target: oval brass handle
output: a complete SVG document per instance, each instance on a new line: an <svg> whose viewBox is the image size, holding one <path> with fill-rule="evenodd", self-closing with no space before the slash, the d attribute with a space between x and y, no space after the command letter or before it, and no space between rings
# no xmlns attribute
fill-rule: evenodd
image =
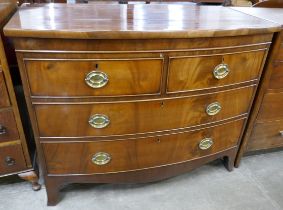
<svg viewBox="0 0 283 210"><path fill-rule="evenodd" d="M96 153L94 156L93 154L92 161L93 163L97 165L104 165L108 164L111 160L111 156L107 153L103 152L100 152Z"/></svg>
<svg viewBox="0 0 283 210"><path fill-rule="evenodd" d="M218 102L214 102L210 104L209 104L206 109L206 113L211 116L218 114L221 110L222 108L220 103Z"/></svg>
<svg viewBox="0 0 283 210"><path fill-rule="evenodd" d="M213 74L215 78L220 80L221 79L225 78L229 73L230 69L229 71L229 68L227 64L223 64L223 63L218 65L214 68L213 73Z"/></svg>
<svg viewBox="0 0 283 210"><path fill-rule="evenodd" d="M9 156L8 155L5 159L5 161L8 166L12 166L15 165L15 161L16 163L15 159Z"/></svg>
<svg viewBox="0 0 283 210"><path fill-rule="evenodd" d="M92 127L97 128L103 128L107 127L110 123L110 118L109 120L108 116L101 114L96 114L92 116L89 119L89 123Z"/></svg>
<svg viewBox="0 0 283 210"><path fill-rule="evenodd" d="M87 85L93 88L101 88L105 86L108 82L108 78L107 74L103 73L105 72L97 71L92 71L88 73L85 78L85 81Z"/></svg>
<svg viewBox="0 0 283 210"><path fill-rule="evenodd" d="M5 127L1 125L0 126L0 135L2 135L6 134L6 130L7 131Z"/></svg>
<svg viewBox="0 0 283 210"><path fill-rule="evenodd" d="M199 144L199 148L202 150L206 150L210 148L213 144L214 143L212 139L213 138L205 138L201 140Z"/></svg>

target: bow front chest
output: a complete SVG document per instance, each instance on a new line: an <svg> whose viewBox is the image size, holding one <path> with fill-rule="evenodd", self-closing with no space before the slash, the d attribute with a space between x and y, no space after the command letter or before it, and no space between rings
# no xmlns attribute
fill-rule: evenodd
<svg viewBox="0 0 283 210"><path fill-rule="evenodd" d="M222 158L228 170L232 170L240 141L262 71L263 66L274 32L280 29L278 25L227 8L217 7L174 5L65 5L47 4L41 5L23 6L5 27L5 34L13 38L34 133L37 141L37 147L44 172L49 205L56 205L59 191L63 185L75 182L118 183L137 183L154 181L167 178L193 169L215 159Z"/></svg>

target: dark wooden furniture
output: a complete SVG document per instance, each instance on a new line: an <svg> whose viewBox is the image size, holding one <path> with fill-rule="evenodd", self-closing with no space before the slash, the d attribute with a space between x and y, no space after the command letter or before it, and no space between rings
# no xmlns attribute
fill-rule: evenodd
<svg viewBox="0 0 283 210"><path fill-rule="evenodd" d="M118 183L137 183L161 180L188 171L213 160L223 158L227 170L232 171L243 129L246 122L274 31L279 31L279 25L222 7L171 5L34 5L22 7L5 27L5 34L13 39L16 50L30 116L44 173L49 205L57 204L59 190L66 184L77 182ZM37 20L32 18L35 9L38 16Z"/></svg>
<svg viewBox="0 0 283 210"><path fill-rule="evenodd" d="M273 43L265 67L265 74L261 82L261 85L258 91L251 116L245 133L240 151L236 161L236 166L239 166L240 160L244 152L252 152L262 150L279 148L283 146L283 113L282 109L283 103L283 39L282 41L283 34L281 31L280 33L276 33L273 39ZM253 16L260 17L277 23L283 25L283 9L277 8L234 8L238 11L249 14Z"/></svg>
<svg viewBox="0 0 283 210"><path fill-rule="evenodd" d="M32 167L31 158L28 149L22 122L18 108L17 102L14 89L11 78L8 62L7 62L3 40L3 35L1 31L0 42L0 176L5 176L13 174L17 174L24 179L32 182L33 188L35 190L39 190L40 186L38 183L38 178ZM0 29L2 32L2 27L16 10L16 3L5 1L0 1Z"/></svg>
<svg viewBox="0 0 283 210"><path fill-rule="evenodd" d="M259 2L258 2L253 5L253 7L257 7L270 8L283 8L283 0L267 0Z"/></svg>

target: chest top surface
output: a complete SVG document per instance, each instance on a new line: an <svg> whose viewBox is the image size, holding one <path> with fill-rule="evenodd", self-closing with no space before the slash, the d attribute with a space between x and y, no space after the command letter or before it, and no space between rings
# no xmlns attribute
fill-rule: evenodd
<svg viewBox="0 0 283 210"><path fill-rule="evenodd" d="M268 33L278 31L280 27L278 24L265 20L228 8L222 7L182 5L171 4L153 5L92 5L78 4L74 5L68 4L39 4L35 5L23 5L6 26L4 30L7 36L18 37L60 38L95 39L115 39L124 38L128 39L167 38L184 38L207 37L231 36L263 33Z"/></svg>
<svg viewBox="0 0 283 210"><path fill-rule="evenodd" d="M234 7L233 9L253 16L277 23L283 26L283 8L264 8L246 7Z"/></svg>

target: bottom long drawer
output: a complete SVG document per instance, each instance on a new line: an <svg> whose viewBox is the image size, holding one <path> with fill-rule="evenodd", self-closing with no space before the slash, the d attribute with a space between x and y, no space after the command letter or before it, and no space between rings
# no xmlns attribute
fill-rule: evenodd
<svg viewBox="0 0 283 210"><path fill-rule="evenodd" d="M156 137L110 141L74 142L42 143L43 148L46 161L48 174L84 174L107 173L118 172L142 169L181 162L219 152L237 145L240 134L243 126L244 119L200 130L176 134L167 135Z"/></svg>

